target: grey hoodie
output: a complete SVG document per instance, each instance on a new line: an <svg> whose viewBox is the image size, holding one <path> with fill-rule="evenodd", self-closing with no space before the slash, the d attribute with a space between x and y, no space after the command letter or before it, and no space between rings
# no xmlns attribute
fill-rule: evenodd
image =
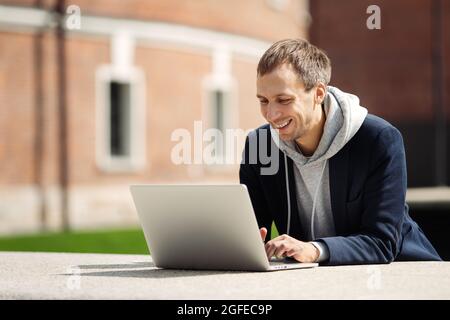
<svg viewBox="0 0 450 320"><path fill-rule="evenodd" d="M335 236L335 231L330 198L328 160L341 150L346 143L354 136L361 126L368 112L366 108L360 106L358 97L328 85L324 105L326 120L322 136L317 148L311 157L305 157L297 146L296 141L281 141L276 130L270 127L272 135L277 146L284 154L286 161L286 156L290 157L295 164L294 171L297 195L298 212L305 236L309 241L324 237ZM287 233L289 234L291 213L288 209L288 224ZM286 175L286 184L289 189L288 177ZM290 208L290 200L288 196L288 208ZM324 247L320 246L321 255ZM318 261L324 261L323 256Z"/></svg>

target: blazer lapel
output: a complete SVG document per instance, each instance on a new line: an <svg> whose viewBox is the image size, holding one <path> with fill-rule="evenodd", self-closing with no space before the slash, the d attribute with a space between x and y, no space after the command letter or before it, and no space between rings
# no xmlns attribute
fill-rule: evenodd
<svg viewBox="0 0 450 320"><path fill-rule="evenodd" d="M345 235L346 207L348 176L349 155L348 144L346 144L336 155L329 159L330 192L332 211L334 219L335 228L337 235Z"/></svg>

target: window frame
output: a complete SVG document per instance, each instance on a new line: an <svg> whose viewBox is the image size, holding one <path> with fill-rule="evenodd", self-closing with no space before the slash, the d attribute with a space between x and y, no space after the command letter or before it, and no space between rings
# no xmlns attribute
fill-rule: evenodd
<svg viewBox="0 0 450 320"><path fill-rule="evenodd" d="M211 99L212 94L217 91L222 91L227 98L224 100L224 104L222 108L224 112L223 122L225 131L223 132L224 142L226 137L226 129L234 129L238 127L239 120L238 107L238 88L237 81L229 75L224 75L222 76L215 74L204 77L202 86L203 88L203 97L202 120L205 126L203 126L203 130L213 127L213 119L217 119L217 115L213 112L217 110L212 110ZM216 156L214 164L206 167L215 170L226 170L224 171L235 170L226 163L227 156L226 149L226 145L223 145L223 154Z"/></svg>
<svg viewBox="0 0 450 320"><path fill-rule="evenodd" d="M116 68L111 65L101 65L96 72L96 160L98 168L105 172L133 172L140 171L146 167L146 116L145 77L143 71L135 67L130 67L124 70ZM129 144L130 151L128 156L116 156L111 154L110 145L111 138L110 115L110 88L111 82L125 83L129 84L130 103L129 104Z"/></svg>

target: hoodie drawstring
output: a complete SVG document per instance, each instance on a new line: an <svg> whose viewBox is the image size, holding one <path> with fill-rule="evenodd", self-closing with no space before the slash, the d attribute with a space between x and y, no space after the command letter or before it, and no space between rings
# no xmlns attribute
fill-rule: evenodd
<svg viewBox="0 0 450 320"><path fill-rule="evenodd" d="M287 235L289 235L290 229L291 212L290 199L289 180L288 173L287 156L284 152L285 173L286 184L287 200L288 213L287 222Z"/></svg>

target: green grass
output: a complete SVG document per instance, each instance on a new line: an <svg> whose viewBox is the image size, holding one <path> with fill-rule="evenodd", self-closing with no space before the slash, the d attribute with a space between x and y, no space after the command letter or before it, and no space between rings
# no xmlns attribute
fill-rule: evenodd
<svg viewBox="0 0 450 320"><path fill-rule="evenodd" d="M33 235L28 235L0 237L0 251L31 251L54 252L100 253L146 254L148 253L147 247L143 233L140 229L128 229L124 230L83 231L54 233L41 233ZM278 235L275 225L272 225L272 239Z"/></svg>
<svg viewBox="0 0 450 320"><path fill-rule="evenodd" d="M115 230L74 232L52 233L42 233L34 235L28 235L4 237L0 237L0 251L33 251L56 252L102 253L117 253L144 254L148 253L143 232L137 229L129 230Z"/></svg>

